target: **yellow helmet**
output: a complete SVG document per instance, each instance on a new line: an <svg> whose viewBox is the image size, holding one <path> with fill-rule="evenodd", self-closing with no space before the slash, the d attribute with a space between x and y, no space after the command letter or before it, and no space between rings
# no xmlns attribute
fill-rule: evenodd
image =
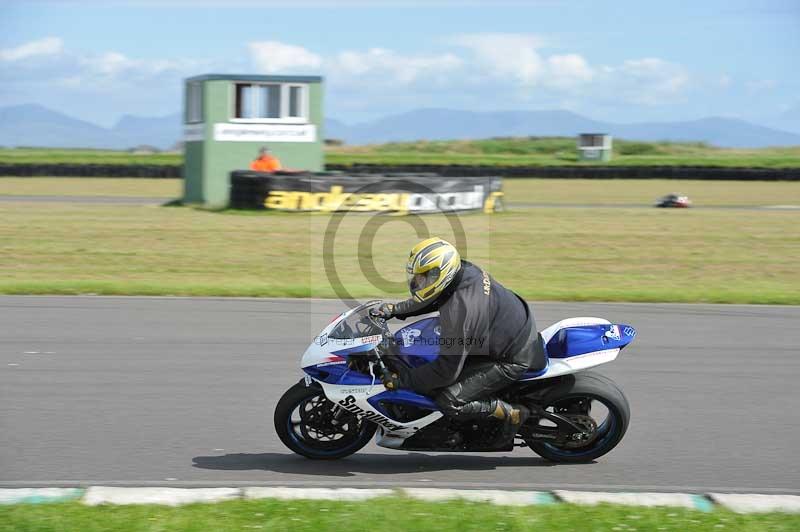
<svg viewBox="0 0 800 532"><path fill-rule="evenodd" d="M410 291L413 298L419 302L433 301L445 288L450 285L461 267L460 255L454 246L441 238L433 237L420 242L411 250L406 268Z"/></svg>

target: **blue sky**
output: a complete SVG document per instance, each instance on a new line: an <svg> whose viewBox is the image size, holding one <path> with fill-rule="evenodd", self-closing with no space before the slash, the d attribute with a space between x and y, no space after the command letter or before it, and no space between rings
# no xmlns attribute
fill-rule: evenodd
<svg viewBox="0 0 800 532"><path fill-rule="evenodd" d="M729 115L800 132L800 0L613 1L556 0L463 2L443 0L413 1L232 1L130 0L44 2L0 1L0 106L35 102L107 126L124 114L159 116L179 111L181 78L206 72L323 74L327 80L326 114L350 123L421 107L444 107L476 110L567 109L598 119L623 122L689 119Z"/></svg>

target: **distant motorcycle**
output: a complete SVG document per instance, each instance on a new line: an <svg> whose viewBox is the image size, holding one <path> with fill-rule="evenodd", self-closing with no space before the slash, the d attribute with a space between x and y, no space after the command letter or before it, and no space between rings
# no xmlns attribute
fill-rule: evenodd
<svg viewBox="0 0 800 532"><path fill-rule="evenodd" d="M507 402L525 404L532 413L514 440L497 446L501 424L492 419L473 419L461 421L444 416L431 398L406 389L389 391L382 385L381 375L402 364L412 368L431 362L438 356L440 343L438 317L425 318L391 333L384 320L369 315L382 301L370 301L337 316L315 339L302 356L301 366L306 375L301 381L287 390L277 404L274 415L275 428L282 442L294 452L312 459L338 459L353 454L366 445L377 431L376 444L383 447L406 451L465 452L510 451L516 446L527 446L546 459L556 462L587 462L608 453L620 442L628 427L630 414L628 401L617 385L607 377L585 369L614 360L637 334L633 327L597 318L570 318L559 322L542 331L549 362L544 370L527 373L498 395ZM459 445L447 446L454 432L460 432Z"/></svg>
<svg viewBox="0 0 800 532"><path fill-rule="evenodd" d="M688 196L674 193L673 194L669 194L658 199L655 205L656 207L667 208L687 208L691 207L692 203Z"/></svg>

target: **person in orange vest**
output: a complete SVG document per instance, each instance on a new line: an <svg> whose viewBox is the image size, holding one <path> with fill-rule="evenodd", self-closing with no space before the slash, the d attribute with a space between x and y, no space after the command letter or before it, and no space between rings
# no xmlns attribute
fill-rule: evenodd
<svg viewBox="0 0 800 532"><path fill-rule="evenodd" d="M259 157L251 162L250 167L254 171L271 173L282 170L282 166L278 158L271 154L270 150L266 145L259 149Z"/></svg>

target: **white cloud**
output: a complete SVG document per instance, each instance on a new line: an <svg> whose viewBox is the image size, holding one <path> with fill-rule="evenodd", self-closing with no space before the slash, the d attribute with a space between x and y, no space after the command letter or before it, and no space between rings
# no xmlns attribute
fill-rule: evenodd
<svg viewBox="0 0 800 532"><path fill-rule="evenodd" d="M175 84L182 77L199 73L204 68L205 62L189 59L134 59L115 51L109 51L104 53L74 57L74 69L63 77L57 80L62 86L76 88L82 86L95 89L108 89L136 85L149 85L165 79L174 80Z"/></svg>
<svg viewBox="0 0 800 532"><path fill-rule="evenodd" d="M129 75L134 75L138 77L156 75L169 71L177 71L186 70L198 62L190 60L152 59L132 59L118 52L111 51L96 55L79 57L79 63L90 73L103 76L114 77L122 74Z"/></svg>
<svg viewBox="0 0 800 532"><path fill-rule="evenodd" d="M552 85L558 87L570 87L590 82L594 76L594 71L583 57L577 54L567 54L565 55L556 55L550 56L547 60L547 68L549 76L547 82Z"/></svg>
<svg viewBox="0 0 800 532"><path fill-rule="evenodd" d="M95 56L83 57L79 59L80 64L93 73L105 76L113 76L130 69L134 66L135 62L129 59L121 53L111 51Z"/></svg>
<svg viewBox="0 0 800 532"><path fill-rule="evenodd" d="M349 105L365 113L382 113L395 108L450 106L480 110L521 107L562 107L580 110L582 103L621 107L666 105L681 101L691 88L689 71L681 65L655 57L631 59L612 65L593 64L584 56L573 51L548 52L549 43L540 35L511 33L471 33L445 38L438 50L411 53L378 47L324 52L285 42L273 41L248 42L239 59L139 58L113 50L88 53L64 50L61 38L51 37L0 51L0 78L7 90L24 96L34 88L44 91L56 86L66 95L87 100L98 94L118 102L144 100L165 101L178 95L182 78L211 71L251 71L268 74L297 73L324 75L337 106ZM774 87L775 81L762 80L751 84L751 90ZM718 88L731 81L726 76L707 78Z"/></svg>
<svg viewBox="0 0 800 532"><path fill-rule="evenodd" d="M314 71L319 69L322 64L322 58L302 47L274 41L262 41L258 42L252 42L248 45L254 66L261 72L267 74L291 72L305 69Z"/></svg>
<svg viewBox="0 0 800 532"><path fill-rule="evenodd" d="M433 84L441 84L463 65L463 60L452 53L425 55L402 55L390 50L379 48L373 48L364 52L358 51L345 51L338 54L329 62L327 70L335 82L342 83L355 82L362 83L366 77L377 85L395 84L409 85L418 81L426 81Z"/></svg>
<svg viewBox="0 0 800 532"><path fill-rule="evenodd" d="M519 85L523 88L538 87L549 89L569 90L578 89L593 79L594 71L586 59L577 53L557 54L548 56L540 50L548 45L548 40L539 35L510 33L478 33L459 35L449 40L452 44L465 48L471 52L473 56L469 62L475 65L474 73L496 83L509 83Z"/></svg>
<svg viewBox="0 0 800 532"><path fill-rule="evenodd" d="M473 54L477 68L475 73L501 80L509 80L526 85L534 85L541 81L544 71L543 59L537 50L544 42L541 37L529 34L499 33L461 34L449 40L453 44L469 49Z"/></svg>
<svg viewBox="0 0 800 532"><path fill-rule="evenodd" d="M659 105L669 103L681 98L690 81L689 72L681 65L653 57L624 61L620 66L604 68L605 82L614 89L618 97L634 103L646 105Z"/></svg>
<svg viewBox="0 0 800 532"><path fill-rule="evenodd" d="M57 37L48 37L42 39L28 42L12 48L0 49L0 60L12 62L36 56L41 56L56 55L61 53L63 49L63 41Z"/></svg>
<svg viewBox="0 0 800 532"><path fill-rule="evenodd" d="M346 90L348 97L368 98L363 104L385 105L387 101L404 99L411 90L421 102L437 93L442 102L451 101L456 92L460 98L472 98L484 105L487 91L510 104L568 100L575 103L591 94L592 98L614 101L622 105L659 105L672 103L683 98L690 81L689 73L683 66L654 57L627 60L617 65L591 65L587 59L578 53L545 54L541 50L547 46L546 38L534 34L500 33L474 33L457 35L443 41L457 49L438 53L407 54L384 48L371 48L364 50L348 50L324 56L296 45L274 41L249 43L251 61L264 73L280 73L301 70L321 72L326 76L332 89L341 97Z"/></svg>
<svg viewBox="0 0 800 532"><path fill-rule="evenodd" d="M463 59L451 53L433 54L402 54L383 48L372 48L365 50L346 50L330 56L323 57L301 46L275 41L249 42L250 62L262 73L289 73L301 71L308 73L324 73L333 85L355 87L366 89L371 86L400 85L409 85L419 81L425 81L432 84L440 84L446 81L451 74L463 65Z"/></svg>
<svg viewBox="0 0 800 532"><path fill-rule="evenodd" d="M0 57L3 67L0 71L0 79L8 90L23 94L38 87L55 86L71 92L86 93L121 91L131 87L156 92L167 86L178 87L181 78L207 71L208 61L178 58L132 58L116 51L107 51L95 53L85 53L64 49L62 40L56 36L37 41L33 41L11 49L0 50Z"/></svg>

